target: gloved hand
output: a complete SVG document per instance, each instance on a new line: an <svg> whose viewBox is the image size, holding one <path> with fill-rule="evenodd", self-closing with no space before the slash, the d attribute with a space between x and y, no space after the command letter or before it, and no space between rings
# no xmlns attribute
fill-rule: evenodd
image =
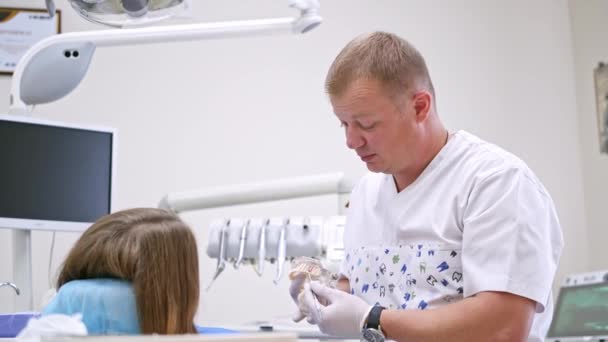
<svg viewBox="0 0 608 342"><path fill-rule="evenodd" d="M345 337L360 337L363 325L373 306L358 297L342 291L330 288L318 282L312 282L304 285L302 304L306 308L307 314L307 321L312 324L316 324L322 332L329 335ZM323 302L328 304L322 306Z"/></svg>
<svg viewBox="0 0 608 342"><path fill-rule="evenodd" d="M305 275L299 275L292 280L290 285L289 292L294 302L298 306L298 310L294 314L292 318L294 322L298 322L306 317L306 313L303 312L300 302L299 297L302 292L305 283L306 283L307 279Z"/></svg>
<svg viewBox="0 0 608 342"><path fill-rule="evenodd" d="M289 279L293 282L291 282L289 291L292 298L298 307L298 311L294 314L292 318L295 322L299 322L308 315L307 308L302 303L303 291L304 284L313 280L320 281L324 284L332 286L335 280L338 279L338 276L322 266L324 265L317 259L306 257L298 257L292 261L292 269L289 274Z"/></svg>

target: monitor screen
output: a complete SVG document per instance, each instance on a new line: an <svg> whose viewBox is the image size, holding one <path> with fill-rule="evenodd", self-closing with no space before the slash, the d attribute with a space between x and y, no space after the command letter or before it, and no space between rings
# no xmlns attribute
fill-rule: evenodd
<svg viewBox="0 0 608 342"><path fill-rule="evenodd" d="M65 230L82 230L87 228L90 223L111 212L114 150L114 131L110 129L87 128L33 119L0 116L0 227L11 228Z"/></svg>
<svg viewBox="0 0 608 342"><path fill-rule="evenodd" d="M604 282L594 284L574 286L570 287L561 287L553 319L548 335L548 337L571 337L594 336L603 336L608 335L608 282Z"/></svg>

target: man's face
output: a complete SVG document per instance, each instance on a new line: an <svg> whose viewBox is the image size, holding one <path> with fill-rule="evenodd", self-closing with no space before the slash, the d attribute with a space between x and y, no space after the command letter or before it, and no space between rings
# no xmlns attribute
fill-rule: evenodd
<svg viewBox="0 0 608 342"><path fill-rule="evenodd" d="M391 174L395 174L408 168L416 158L419 138L418 125L416 119L416 112L407 94L402 94L400 100L390 96L376 80L359 80L352 83L342 95L330 99L335 114L344 128L347 147L354 150L370 171Z"/></svg>

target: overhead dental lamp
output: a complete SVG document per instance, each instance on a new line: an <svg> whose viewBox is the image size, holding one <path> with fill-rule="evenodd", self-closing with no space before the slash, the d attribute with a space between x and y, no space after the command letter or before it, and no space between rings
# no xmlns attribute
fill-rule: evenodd
<svg viewBox="0 0 608 342"><path fill-rule="evenodd" d="M166 19L185 12L189 6L189 0L69 0L69 2L76 12L89 21L114 27L122 27L136 25L145 25ZM46 0L48 10L52 16L54 13L54 5L53 0Z"/></svg>
<svg viewBox="0 0 608 342"><path fill-rule="evenodd" d="M87 72L96 48L106 46L131 45L216 39L283 33L301 34L310 31L321 23L322 19L318 14L319 4L318 0L288 0L289 6L298 10L300 15L296 17L278 18L179 25L67 33L53 36L40 41L29 49L20 60L13 75L10 98L10 114L26 113L35 105L52 102L64 97L78 86ZM90 19L94 17L107 24L111 21L101 14L101 9L112 10L116 6L101 7L102 3L120 3L125 6L128 0L70 0L74 7L79 2L86 14L80 14ZM147 12L139 16L139 21L157 11L168 10L167 14L179 5L172 4L184 1L154 0L137 0L149 6ZM139 13L124 11L123 16L129 17ZM50 11L54 5L52 0L45 0Z"/></svg>

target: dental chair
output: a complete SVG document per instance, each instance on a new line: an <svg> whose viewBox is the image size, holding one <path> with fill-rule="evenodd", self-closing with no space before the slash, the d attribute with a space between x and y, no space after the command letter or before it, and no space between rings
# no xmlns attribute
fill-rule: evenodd
<svg viewBox="0 0 608 342"><path fill-rule="evenodd" d="M15 337L26 325L29 319L53 314L72 315L80 314L89 335L141 335L140 331L135 296L130 282L117 279L103 278L101 279L89 279L72 281L63 285L55 296L40 313L22 313L0 316L0 337ZM237 331L214 327L203 327L194 325L199 334L233 334Z"/></svg>
<svg viewBox="0 0 608 342"><path fill-rule="evenodd" d="M26 325L30 318L35 315L31 313L18 313L16 314L0 314L0 338L15 337L22 328ZM9 287L13 289L16 295L20 295L20 290L14 283L8 282L0 282L0 288Z"/></svg>

